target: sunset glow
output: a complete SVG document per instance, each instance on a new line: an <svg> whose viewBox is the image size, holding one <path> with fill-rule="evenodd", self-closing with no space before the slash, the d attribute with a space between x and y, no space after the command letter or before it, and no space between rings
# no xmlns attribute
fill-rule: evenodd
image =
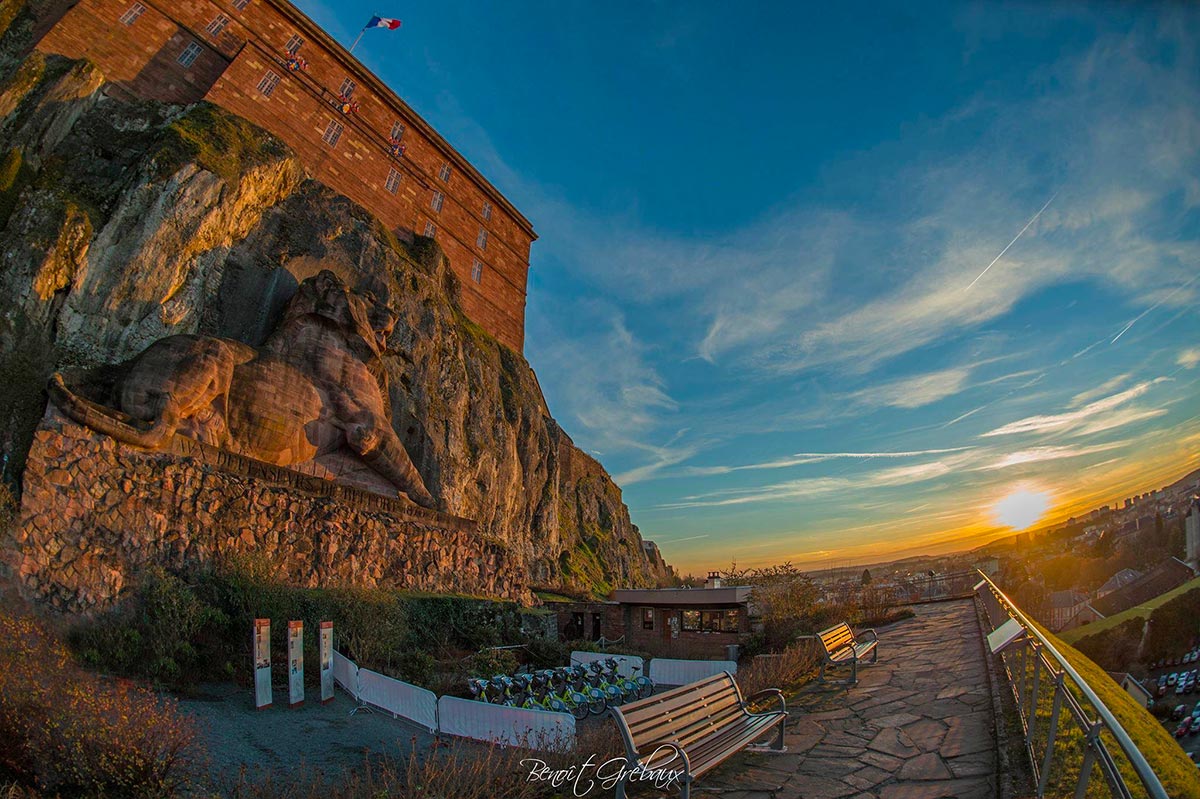
<svg viewBox="0 0 1200 799"><path fill-rule="evenodd" d="M1042 518L1050 506L1051 501L1048 493L1025 487L1021 487L1014 490L995 503L992 509L996 522L1020 530L1026 529Z"/></svg>

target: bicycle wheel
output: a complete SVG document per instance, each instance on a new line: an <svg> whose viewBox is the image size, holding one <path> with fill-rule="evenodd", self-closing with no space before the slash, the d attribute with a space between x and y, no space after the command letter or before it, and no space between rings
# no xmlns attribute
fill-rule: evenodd
<svg viewBox="0 0 1200 799"><path fill-rule="evenodd" d="M575 696L570 706L570 711L576 720L584 720L589 714L590 710L589 706L582 696Z"/></svg>

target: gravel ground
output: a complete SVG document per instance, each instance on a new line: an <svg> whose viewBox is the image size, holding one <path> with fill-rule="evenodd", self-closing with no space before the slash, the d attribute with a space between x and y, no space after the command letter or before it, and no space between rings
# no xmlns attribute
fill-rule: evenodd
<svg viewBox="0 0 1200 799"><path fill-rule="evenodd" d="M201 769L207 772L214 785L226 787L237 780L242 769L252 781L268 776L278 778L306 770L317 770L331 777L350 769L362 769L365 757L407 756L413 745L425 750L434 739L427 731L403 719L396 719L381 711L350 713L356 703L342 691L335 692L335 699L325 706L311 699L297 709L288 709L286 686L275 686L273 705L260 711L254 708L252 689L226 684L204 685L199 695L178 700L181 711L196 721L201 755Z"/></svg>

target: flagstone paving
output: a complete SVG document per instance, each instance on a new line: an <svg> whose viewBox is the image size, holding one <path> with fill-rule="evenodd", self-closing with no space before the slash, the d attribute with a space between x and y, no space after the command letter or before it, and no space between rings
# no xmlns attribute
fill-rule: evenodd
<svg viewBox="0 0 1200 799"><path fill-rule="evenodd" d="M993 711L979 624L972 599L913 607L917 616L880 630L879 663L860 665L857 686L810 685L790 700L785 736L786 754L746 753L698 781L693 793L735 799L984 799L995 796L997 762ZM848 669L833 671L834 679L848 677Z"/></svg>

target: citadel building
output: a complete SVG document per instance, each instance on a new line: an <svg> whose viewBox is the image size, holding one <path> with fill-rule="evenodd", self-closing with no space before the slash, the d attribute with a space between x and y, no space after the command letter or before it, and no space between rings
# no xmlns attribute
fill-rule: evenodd
<svg viewBox="0 0 1200 799"><path fill-rule="evenodd" d="M259 125L291 146L312 176L370 210L387 225L437 239L461 282L463 307L468 316L509 348L522 352L530 246L536 236L529 221L454 148L376 76L288 0L81 0L70 6L37 43L40 51L94 61L118 89L139 97L179 104L207 100Z"/></svg>

